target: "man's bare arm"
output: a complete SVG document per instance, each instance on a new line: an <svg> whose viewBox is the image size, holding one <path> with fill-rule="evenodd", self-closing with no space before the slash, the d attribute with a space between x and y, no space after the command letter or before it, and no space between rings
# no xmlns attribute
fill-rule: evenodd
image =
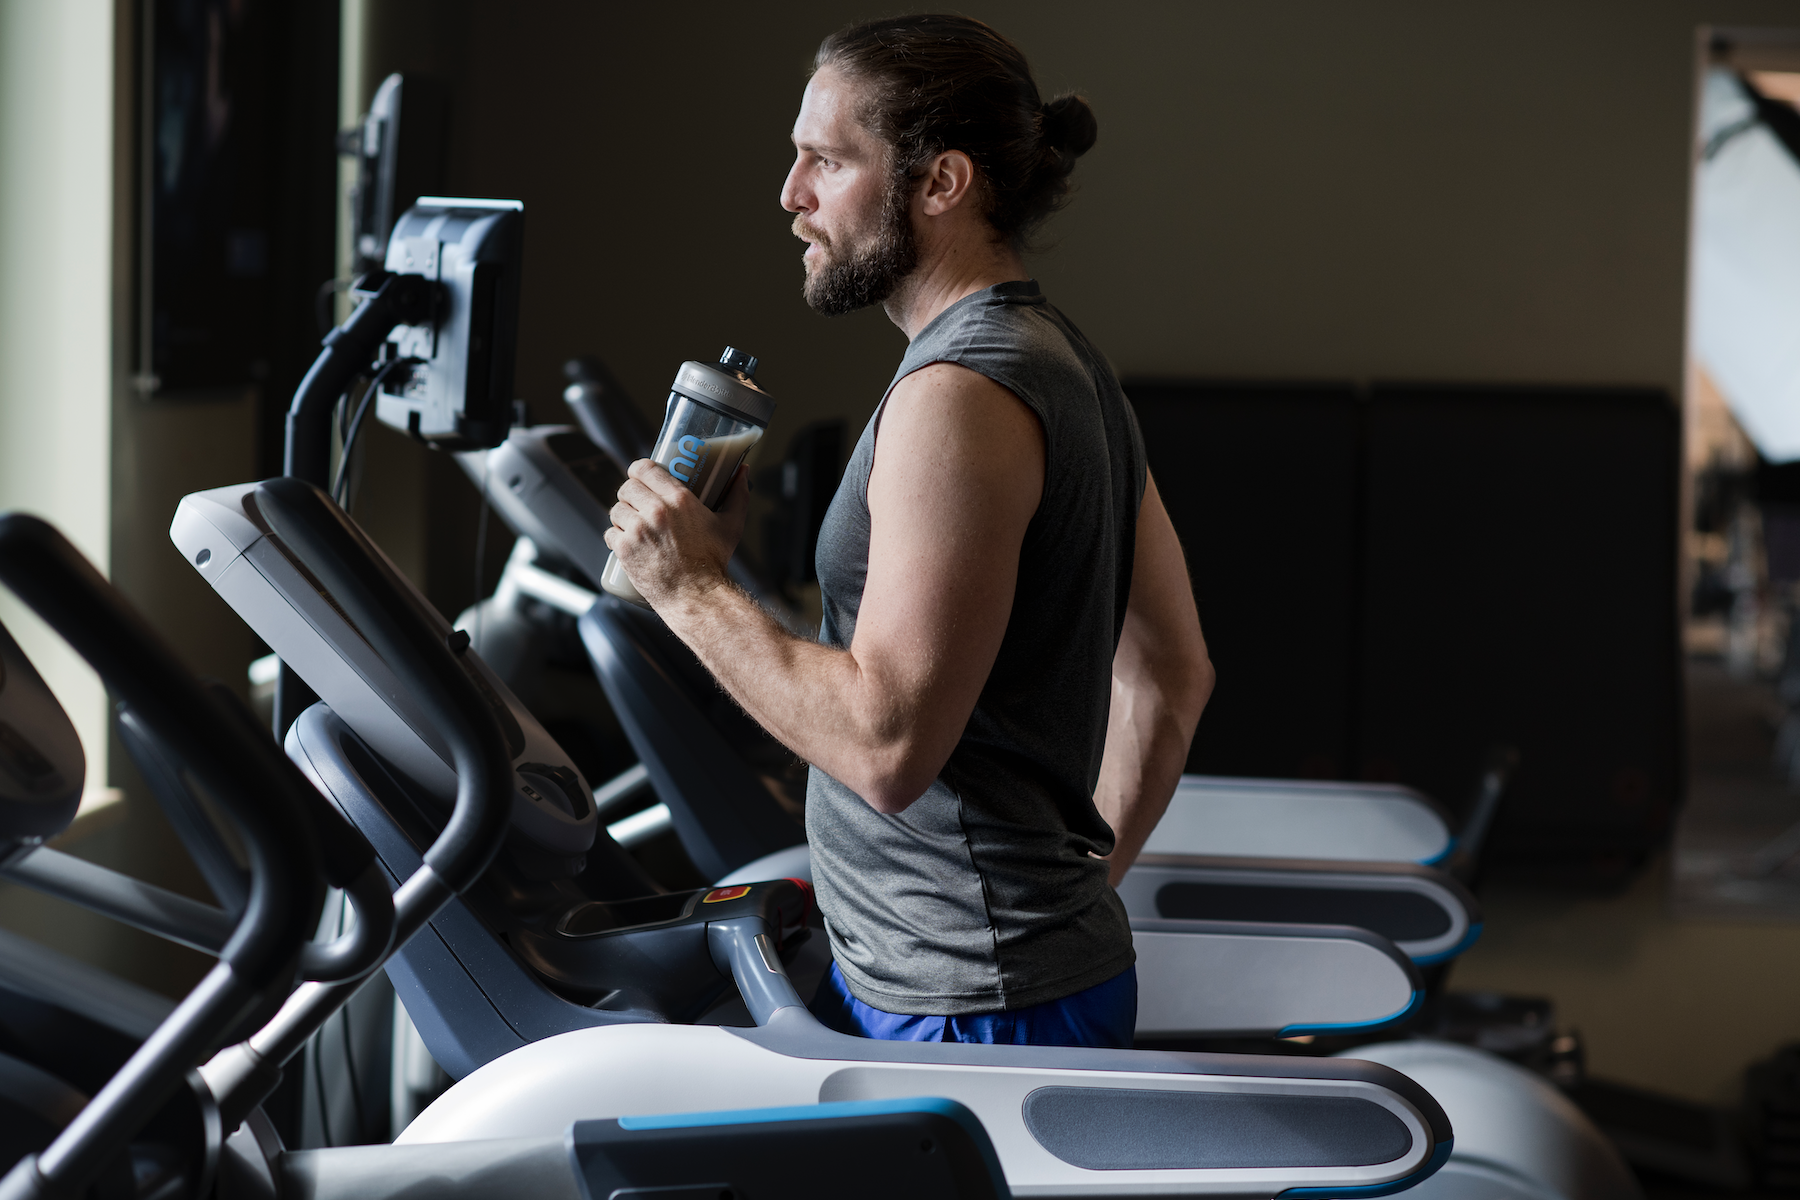
<svg viewBox="0 0 1800 1200"><path fill-rule="evenodd" d="M1009 619L1025 530L1042 497L1045 443L1036 416L1008 390L965 367L936 363L906 377L887 398L868 493L871 527L868 575L852 643L845 651L793 638L725 580L724 566L741 527L746 496L741 478L720 514L709 513L659 466L634 463L607 537L639 590L745 710L791 749L855 791L880 812L901 812L931 786L958 741L991 670Z"/></svg>
<svg viewBox="0 0 1800 1200"><path fill-rule="evenodd" d="M1183 768L1197 723L1213 688L1214 674L1203 637L1182 549L1152 479L1148 478L1138 517L1133 574L1126 617L1113 664L1112 694L1104 757L1094 802L1115 832L1116 845L1109 857L1109 881L1117 887L1166 809Z"/></svg>

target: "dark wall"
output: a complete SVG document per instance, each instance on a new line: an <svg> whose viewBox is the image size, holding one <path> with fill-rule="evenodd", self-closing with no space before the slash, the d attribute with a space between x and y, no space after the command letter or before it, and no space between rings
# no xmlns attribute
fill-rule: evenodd
<svg viewBox="0 0 1800 1200"><path fill-rule="evenodd" d="M1419 389L1376 389L1368 411L1360 746L1365 776L1401 779L1448 800L1461 801L1486 742L1510 743L1520 749L1520 766L1491 838L1495 858L1587 861L1600 868L1628 866L1665 835L1682 788L1681 687L1676 568L1678 420L1666 396L1650 391Z"/></svg>
<svg viewBox="0 0 1800 1200"><path fill-rule="evenodd" d="M1347 778L1358 770L1352 723L1357 553L1357 447L1360 425L1356 396L1349 387L1216 384L1137 383L1128 388L1143 427L1150 467L1162 499L1183 539L1200 614L1219 681L1195 740L1189 764L1213 774Z"/></svg>
<svg viewBox="0 0 1800 1200"><path fill-rule="evenodd" d="M1030 261L1051 294L1129 375L1182 378L1402 379L1682 386L1687 222L1698 27L1708 21L1781 24L1792 16L1780 0L1519 0L1442 6L1409 0L1273 0L1260 4L1135 0L1104 7L1064 0L985 0L960 7L1016 40L1047 90L1081 89L1095 104L1100 140L1077 169L1078 198L1047 230L1053 246ZM627 384L650 404L681 358L737 338L762 355L784 422L866 414L899 354L899 338L876 312L828 322L800 305L798 252L776 203L807 62L822 36L847 21L894 9L840 0L756 7L708 0L659 5L598 4L579 0L366 0L370 60L456 74L455 186L526 200L529 221L520 392L536 404L553 404L560 356L584 349L611 356Z"/></svg>
<svg viewBox="0 0 1800 1200"><path fill-rule="evenodd" d="M1514 745L1522 759L1490 841L1495 859L1605 871L1631 866L1665 834L1682 786L1676 570L1677 417L1666 396L1653 392L1376 386L1363 395L1346 388L1154 383L1130 385L1159 489L1183 540L1219 683L1188 760L1190 769L1212 773L1402 781L1461 811L1489 746Z"/></svg>

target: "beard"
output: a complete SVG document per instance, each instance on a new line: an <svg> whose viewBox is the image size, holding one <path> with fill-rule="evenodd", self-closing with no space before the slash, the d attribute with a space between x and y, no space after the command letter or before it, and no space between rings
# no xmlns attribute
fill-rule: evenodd
<svg viewBox="0 0 1800 1200"><path fill-rule="evenodd" d="M843 315L886 301L918 265L918 247L910 216L911 180L902 174L889 181L871 230L865 229L846 235L839 246L798 215L793 224L795 235L820 245L825 253L815 265L809 265L802 293L808 306L825 316Z"/></svg>

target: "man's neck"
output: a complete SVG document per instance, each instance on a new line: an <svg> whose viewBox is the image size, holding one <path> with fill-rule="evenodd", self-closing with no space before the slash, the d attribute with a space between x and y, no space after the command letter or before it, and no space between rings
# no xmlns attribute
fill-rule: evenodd
<svg viewBox="0 0 1800 1200"><path fill-rule="evenodd" d="M883 304L884 311L910 342L947 307L966 297L997 284L1029 278L1021 257L1008 239L963 238L935 247L922 247L921 263Z"/></svg>

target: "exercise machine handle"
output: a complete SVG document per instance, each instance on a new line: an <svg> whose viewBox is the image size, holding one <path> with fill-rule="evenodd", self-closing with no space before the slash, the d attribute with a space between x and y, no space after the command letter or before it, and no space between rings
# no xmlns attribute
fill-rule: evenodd
<svg viewBox="0 0 1800 1200"><path fill-rule="evenodd" d="M292 988L301 949L310 938L323 897L318 844L296 789L309 786L268 738L248 738L159 636L59 532L35 516L0 515L0 579L93 667L116 695L135 709L229 811L241 834L252 872L244 912L213 969L42 1154L22 1160L0 1183L5 1200L81 1194L180 1085L191 1064L245 1015Z"/></svg>
<svg viewBox="0 0 1800 1200"><path fill-rule="evenodd" d="M127 704L120 704L120 731L159 803L228 912L164 893L123 876L104 881L105 868L46 860L43 851L3 870L20 882L90 907L147 931L216 955L225 940L206 936L222 922L228 932L242 904L242 877L199 798L194 794L170 750ZM308 943L301 953L301 978L326 982L360 979L374 969L392 946L395 924L392 899L372 847L339 811L304 780L297 790L319 842L325 881L346 892L358 916L353 926L328 944ZM262 742L269 736L251 711L225 686L215 681L206 684L224 714L234 719L246 737ZM282 756L286 771L298 770Z"/></svg>
<svg viewBox="0 0 1800 1200"><path fill-rule="evenodd" d="M437 285L421 275L397 274L384 277L377 289L340 325L325 336L322 350L300 383L287 414L284 473L324 487L329 485L332 410L355 377L368 368L380 346L397 325L418 323L429 319L437 294Z"/></svg>
<svg viewBox="0 0 1800 1200"><path fill-rule="evenodd" d="M322 489L299 478L283 477L262 482L254 493L255 504L270 528L322 583L358 631L387 663L451 750L458 791L451 817L424 857L424 863L394 892L395 945L403 945L451 899L478 880L501 847L510 823L513 773L506 740L490 700L457 656L467 649L466 634L442 639L405 584ZM272 1020L249 1039L222 1052L200 1070L218 1104L223 1128L229 1131L280 1082L282 1067L352 994L352 983L309 983L298 989Z"/></svg>
<svg viewBox="0 0 1800 1200"><path fill-rule="evenodd" d="M747 915L709 922L707 926L708 947L719 970L730 974L736 982L740 995L758 1026L767 1025L776 1011L782 1008L806 1008L787 974L766 920L760 916Z"/></svg>
<svg viewBox="0 0 1800 1200"><path fill-rule="evenodd" d="M633 461L649 457L653 449L654 432L614 374L604 362L591 355L568 360L563 370L570 383L563 393L564 400L575 416L584 434L610 457L623 473Z"/></svg>
<svg viewBox="0 0 1800 1200"><path fill-rule="evenodd" d="M309 784L299 789L310 824L319 838L324 877L333 886L343 890L357 913L352 927L328 943L309 942L302 950L301 975L306 980L324 982L359 980L372 971L385 957L394 944L396 917L392 897L372 846L330 801ZM223 711L238 723L245 737L266 740L267 732L251 711L224 685L214 681L209 686ZM278 755L288 771L299 772L284 755Z"/></svg>
<svg viewBox="0 0 1800 1200"><path fill-rule="evenodd" d="M290 476L263 481L254 492L256 505L274 532L322 582L360 633L394 671L397 678L450 749L459 787L451 817L423 860L454 894L466 890L488 867L506 835L511 815L512 764L505 737L489 699L457 656L467 648L466 634L448 643L417 610L409 591L343 512L320 488Z"/></svg>
<svg viewBox="0 0 1800 1200"><path fill-rule="evenodd" d="M1478 871L1482 850L1507 787L1518 767L1519 753L1511 745L1494 745L1486 751L1476 793L1467 818L1459 833L1450 865L1455 874L1466 879L1473 879Z"/></svg>

